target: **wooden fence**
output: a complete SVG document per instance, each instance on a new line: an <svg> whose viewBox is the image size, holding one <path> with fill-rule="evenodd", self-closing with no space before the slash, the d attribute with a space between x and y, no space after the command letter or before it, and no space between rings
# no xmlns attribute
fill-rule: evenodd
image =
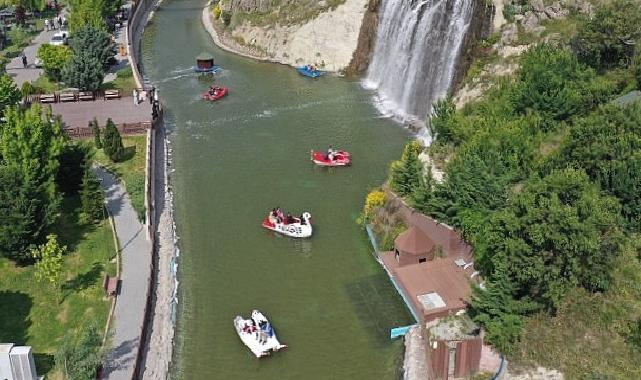
<svg viewBox="0 0 641 380"><path fill-rule="evenodd" d="M118 124L117 127L120 133L124 135L141 135L146 134L148 130L152 129L152 122L138 122L136 123L126 123ZM66 134L72 138L80 139L89 138L93 138L93 132L91 128L87 127L65 127L64 132L65 130Z"/></svg>

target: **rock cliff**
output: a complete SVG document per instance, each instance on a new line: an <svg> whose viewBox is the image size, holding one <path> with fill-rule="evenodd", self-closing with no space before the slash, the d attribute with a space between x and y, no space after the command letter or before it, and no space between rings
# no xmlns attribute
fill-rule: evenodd
<svg viewBox="0 0 641 380"><path fill-rule="evenodd" d="M221 10L232 14L230 25L225 26L221 18L214 21L215 29L224 45L232 50L261 59L292 65L314 64L328 71L341 71L347 67L357 46L362 21L367 9L369 0L332 0L326 1L292 0L273 1L269 0L228 0L221 2Z"/></svg>

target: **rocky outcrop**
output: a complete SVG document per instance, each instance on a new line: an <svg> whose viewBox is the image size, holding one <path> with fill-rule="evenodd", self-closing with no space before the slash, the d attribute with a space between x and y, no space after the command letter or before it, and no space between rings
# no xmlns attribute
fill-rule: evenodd
<svg viewBox="0 0 641 380"><path fill-rule="evenodd" d="M454 93L460 85L475 58L473 53L475 44L480 40L488 37L492 31L494 14L496 9L494 5L484 0L474 0L474 6L473 17L467 34L463 44L461 58L458 65L450 93Z"/></svg>
<svg viewBox="0 0 641 380"><path fill-rule="evenodd" d="M366 71L369 65L373 53L379 18L378 13L380 2L382 0L369 0L360 31L358 39L358 45L346 70L346 74L354 76L359 75L363 75Z"/></svg>
<svg viewBox="0 0 641 380"><path fill-rule="evenodd" d="M273 4L273 0L229 0L223 2L221 8L224 10L234 12L239 11L251 13L256 12L264 13L269 11Z"/></svg>
<svg viewBox="0 0 641 380"><path fill-rule="evenodd" d="M327 71L340 71L348 66L357 47L361 25L369 0L347 0L333 9L319 3L317 6L323 6L325 10L314 17L302 23L258 25L245 21L231 28L224 28L220 21L214 21L215 28L223 47L259 59L292 65L314 64ZM234 0L222 3L227 7L245 12L258 12L265 9L271 12L279 12L284 5L291 5L289 1L281 1L279 9L273 8L268 0Z"/></svg>

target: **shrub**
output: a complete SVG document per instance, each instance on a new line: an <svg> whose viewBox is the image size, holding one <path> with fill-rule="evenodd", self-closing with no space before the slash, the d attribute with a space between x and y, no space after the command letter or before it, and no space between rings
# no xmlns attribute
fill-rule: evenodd
<svg viewBox="0 0 641 380"><path fill-rule="evenodd" d="M368 222L372 217L374 212L377 208L381 207L385 204L386 200L386 196L385 192L381 189L374 189L367 195L366 200L363 211L362 217L360 221L363 224Z"/></svg>
<svg viewBox="0 0 641 380"><path fill-rule="evenodd" d="M220 3L218 3L213 7L212 11L214 19L216 19L216 20L220 18L222 11L220 5Z"/></svg>
<svg viewBox="0 0 641 380"><path fill-rule="evenodd" d="M222 11L221 15L223 22L225 26L229 26L231 22L232 17L232 13L228 11Z"/></svg>

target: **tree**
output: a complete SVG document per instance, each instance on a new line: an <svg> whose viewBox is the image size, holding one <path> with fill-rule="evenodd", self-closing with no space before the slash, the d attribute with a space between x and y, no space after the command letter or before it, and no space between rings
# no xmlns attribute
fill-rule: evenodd
<svg viewBox="0 0 641 380"><path fill-rule="evenodd" d="M422 152L423 148L418 141L414 140L406 144L400 161L393 162L390 168L390 186L399 196L406 196L411 194L412 192L419 184L420 179L423 174L423 164L418 155Z"/></svg>
<svg viewBox="0 0 641 380"><path fill-rule="evenodd" d="M124 150L121 137L119 132L117 128L113 122L111 118L109 118L106 124L104 137L103 142L103 149L105 153L113 162L117 162L121 160L123 156Z"/></svg>
<svg viewBox="0 0 641 380"><path fill-rule="evenodd" d="M31 253L32 257L38 260L35 265L35 277L38 282L47 282L52 287L58 298L60 295L60 289L63 278L63 256L66 251L66 246L60 246L55 235L51 234L47 236L47 242L35 249L32 249Z"/></svg>
<svg viewBox="0 0 641 380"><path fill-rule="evenodd" d="M68 332L63 339L62 343L55 356L56 365L63 370L67 380L84 380L96 378L96 373L103 360L102 341L98 326L94 320L81 326L80 330L76 338L73 331Z"/></svg>
<svg viewBox="0 0 641 380"><path fill-rule="evenodd" d="M13 166L0 165L0 255L19 261L26 261L31 258L29 254L29 249L39 239L42 229L38 222L41 218L42 207L41 202L37 195L39 185L32 179L23 177L19 169Z"/></svg>
<svg viewBox="0 0 641 380"><path fill-rule="evenodd" d="M486 291L475 291L472 303L473 318L487 328L489 341L507 352L519 337L522 317L537 311L554 311L562 304L568 292L578 287L591 292L607 290L611 282L611 268L618 255L623 240L619 228L619 205L615 198L601 195L598 186L592 183L584 172L571 169L553 170L547 177L530 179L520 193L514 194L506 207L492 216L485 231L484 244L476 244L477 254L475 266L484 273L486 280Z"/></svg>
<svg viewBox="0 0 641 380"><path fill-rule="evenodd" d="M83 221L87 223L92 223L102 219L104 215L103 213L104 205L104 195L100 187L100 183L96 177L92 172L90 167L88 165L85 169L85 173L83 177L81 194L81 198Z"/></svg>
<svg viewBox="0 0 641 380"><path fill-rule="evenodd" d="M94 117L93 121L90 122L90 126L92 130L94 137L94 142L96 149L102 149L102 144L99 125L96 118Z"/></svg>
<svg viewBox="0 0 641 380"><path fill-rule="evenodd" d="M67 195L77 194L81 188L86 165L90 160L90 148L85 144L81 142L74 142L68 141L62 150L59 159L60 165L57 176L57 183L60 191Z"/></svg>
<svg viewBox="0 0 641 380"><path fill-rule="evenodd" d="M87 25L91 25L93 28L106 30L107 26L105 21L106 17L103 13L105 9L105 0L71 0L70 3L71 7L71 11L68 18L69 29L72 35Z"/></svg>
<svg viewBox="0 0 641 380"><path fill-rule="evenodd" d="M448 143L453 141L453 132L449 124L452 117L456 111L456 107L451 97L438 100L434 105L429 120L429 127L431 135L435 138L437 138L443 143Z"/></svg>
<svg viewBox="0 0 641 380"><path fill-rule="evenodd" d="M626 67L630 64L630 60L635 52L637 41L641 40L641 6L637 0L614 0L613 1L603 2L598 5L594 16L579 23L576 37L572 42L573 48L582 61L598 70L602 70L617 67Z"/></svg>
<svg viewBox="0 0 641 380"><path fill-rule="evenodd" d="M629 227L637 231L641 231L641 105L633 104L625 107L610 105L605 106L589 116L578 120L556 155L551 158L547 164L548 168L571 166L584 169L591 179L599 183L604 190L618 198L622 206L622 213L628 223Z"/></svg>
<svg viewBox="0 0 641 380"><path fill-rule="evenodd" d="M72 53L68 46L61 46L46 44L42 44L38 50L37 55L42 61L42 65L45 72L49 78L55 81L61 81L62 71L65 66L71 59Z"/></svg>
<svg viewBox="0 0 641 380"><path fill-rule="evenodd" d="M50 110L43 112L39 105L35 105L23 112L17 109L11 108L5 113L5 122L0 125L0 165L7 168L8 177L15 181L16 172L20 178L22 196L16 200L21 202L16 205L17 209L26 209L33 218L29 223L29 230L22 230L23 238L29 237L31 243L35 244L40 242L46 229L56 221L59 213L60 195L56 183L56 179L59 168L59 157L65 144L65 138L63 134L60 120L53 117ZM7 252L13 256L20 256L21 252ZM5 254L8 247L4 246Z"/></svg>
<svg viewBox="0 0 641 380"><path fill-rule="evenodd" d="M63 79L67 85L85 90L92 91L98 90L103 81L104 77L103 65L97 58L92 56L85 52L75 52L71 59L63 69L62 74Z"/></svg>
<svg viewBox="0 0 641 380"><path fill-rule="evenodd" d="M114 57L114 49L115 47L112 41L111 36L105 29L95 27L90 24L87 24L74 33L71 43L71 47L75 54L85 54L90 57L95 58L100 64L103 69L108 69L110 60Z"/></svg>
<svg viewBox="0 0 641 380"><path fill-rule="evenodd" d="M14 106L18 104L22 98L21 92L18 89L14 82L9 76L5 74L0 77L0 117L4 116L4 112L7 107Z"/></svg>
<svg viewBox="0 0 641 380"><path fill-rule="evenodd" d="M569 51L543 44L528 50L521 61L521 68L518 74L519 80L514 86L512 94L513 109L522 114L532 111L538 112L546 122L542 126L548 130L552 129L552 121L562 121L574 115L585 111L584 106L592 103L583 98L588 95L584 89L595 77L595 73L581 64L577 60Z"/></svg>

